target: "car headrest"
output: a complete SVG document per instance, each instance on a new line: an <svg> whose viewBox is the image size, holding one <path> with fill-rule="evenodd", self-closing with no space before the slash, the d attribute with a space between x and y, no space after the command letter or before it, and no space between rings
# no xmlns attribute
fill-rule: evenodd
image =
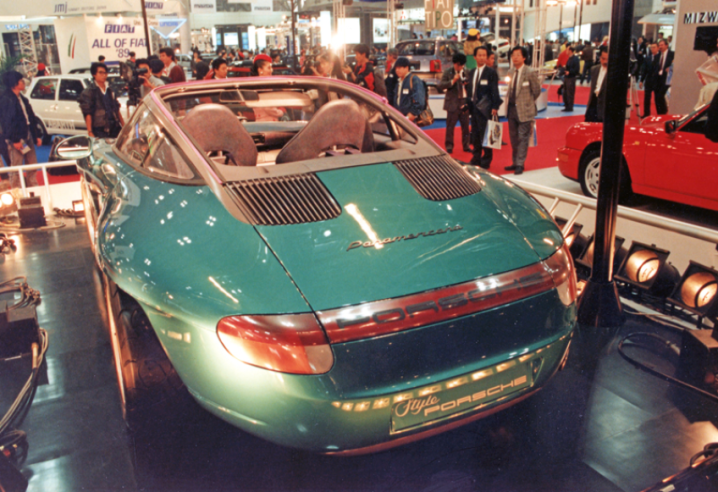
<svg viewBox="0 0 718 492"><path fill-rule="evenodd" d="M359 107L354 101L344 99L330 102L321 107L305 127L287 143L277 156L274 163L279 164L315 158L335 146L350 147L362 151L366 150L365 135L368 127L366 118Z"/></svg>
<svg viewBox="0 0 718 492"><path fill-rule="evenodd" d="M205 153L222 151L228 153L238 166L255 166L257 162L257 148L252 138L239 121L236 115L225 106L218 104L209 103L194 107L182 121L183 125L188 133L194 138Z"/></svg>

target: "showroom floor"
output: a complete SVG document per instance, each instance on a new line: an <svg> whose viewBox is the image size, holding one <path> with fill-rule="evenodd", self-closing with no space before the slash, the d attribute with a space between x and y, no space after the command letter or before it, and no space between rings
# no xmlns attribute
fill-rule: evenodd
<svg viewBox="0 0 718 492"><path fill-rule="evenodd" d="M126 490L153 491L307 490L436 491L639 491L686 467L691 456L718 439L718 404L673 386L628 364L613 348L602 357L593 378L577 369L575 358L542 392L511 409L442 435L379 454L350 458L331 458L281 448L248 435L196 408L187 412L181 425L161 427L130 437L123 422L100 280L83 221L67 220L64 228L18 236L18 250L0 262L0 279L26 274L29 284L43 295L38 311L39 323L49 334L47 372L49 384L41 385L22 428L28 433L30 449L23 471L30 480L29 491L60 492ZM645 330L676 340L674 332L643 317L630 317L619 335ZM661 355L634 352L667 371L673 368ZM4 412L10 395L0 390L0 411Z"/></svg>

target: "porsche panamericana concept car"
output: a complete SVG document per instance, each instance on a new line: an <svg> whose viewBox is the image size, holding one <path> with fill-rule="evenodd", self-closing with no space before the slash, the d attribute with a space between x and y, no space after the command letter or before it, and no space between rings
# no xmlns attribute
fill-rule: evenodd
<svg viewBox="0 0 718 492"><path fill-rule="evenodd" d="M89 225L97 260L112 289L139 305L183 385L202 407L243 430L279 444L324 453L348 454L376 451L448 430L516 403L543 387L565 360L575 322L576 286L573 266L559 229L544 208L513 183L476 168L459 165L402 115L362 88L339 81L307 77L272 77L200 82L165 86L148 95L115 141L85 140L74 136L59 148L61 156L78 158ZM132 392L125 364L119 363L124 395ZM122 359L126 348L120 326L115 358Z"/></svg>

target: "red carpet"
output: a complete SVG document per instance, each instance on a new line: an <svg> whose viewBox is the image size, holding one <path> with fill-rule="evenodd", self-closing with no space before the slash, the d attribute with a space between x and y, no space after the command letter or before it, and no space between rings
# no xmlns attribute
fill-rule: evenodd
<svg viewBox="0 0 718 492"><path fill-rule="evenodd" d="M53 185L55 184L72 182L81 180L79 174L61 175L55 176L48 173L49 184ZM39 185L44 185L44 181L43 177L42 172L37 172L37 178Z"/></svg>
<svg viewBox="0 0 718 492"><path fill-rule="evenodd" d="M536 119L538 146L529 148L525 167L526 171L541 169L556 166L557 149L565 145L565 134L573 124L584 121L584 115L555 118ZM504 167L512 165L512 152L510 144L499 150L494 150L494 156L490 171L499 174L510 174L511 172L504 171ZM445 129L432 129L424 132L444 149ZM464 162L470 162L472 154L463 152L460 145L454 149L453 157ZM508 123L504 122L503 127L504 141L509 143ZM455 127L455 142L461 142L461 127Z"/></svg>

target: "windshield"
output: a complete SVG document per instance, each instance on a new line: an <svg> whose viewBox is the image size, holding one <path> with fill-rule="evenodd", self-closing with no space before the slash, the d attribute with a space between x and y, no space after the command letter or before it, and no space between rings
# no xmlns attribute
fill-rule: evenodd
<svg viewBox="0 0 718 492"><path fill-rule="evenodd" d="M433 56L435 53L435 42L432 40L427 40L425 41L417 41L401 44L397 46L400 56L412 55L421 56Z"/></svg>
<svg viewBox="0 0 718 492"><path fill-rule="evenodd" d="M688 121L695 115L704 109L705 106L698 107L700 108L695 109L690 113L677 120L677 122L676 127L680 127Z"/></svg>

